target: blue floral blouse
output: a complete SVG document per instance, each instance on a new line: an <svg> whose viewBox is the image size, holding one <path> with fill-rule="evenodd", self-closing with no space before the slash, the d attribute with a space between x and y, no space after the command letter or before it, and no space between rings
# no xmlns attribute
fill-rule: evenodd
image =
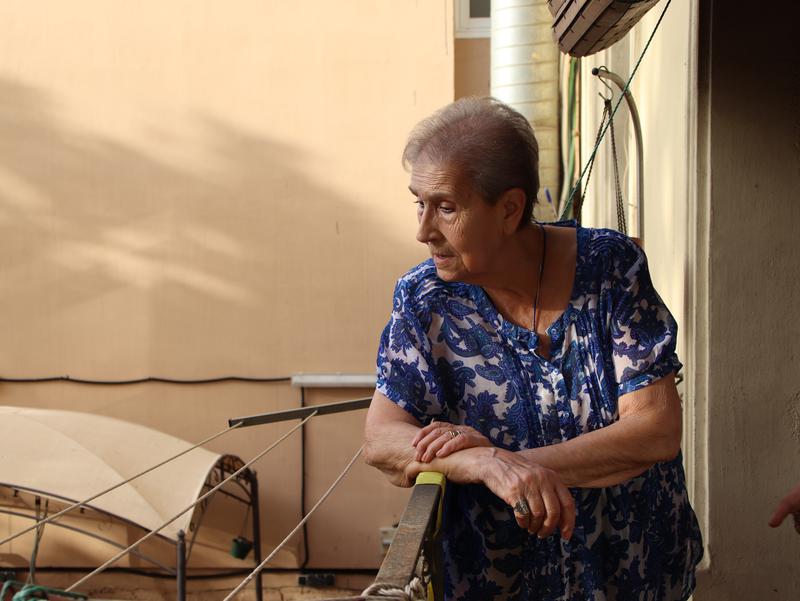
<svg viewBox="0 0 800 601"><path fill-rule="evenodd" d="M495 446L513 451L556 444L618 421L618 398L681 368L675 352L677 325L652 285L644 253L628 238L612 230L577 228L577 265L571 300L565 312L549 327L552 357L547 361L536 353L537 335L502 318L480 286L440 281L430 259L401 277L394 292L392 316L382 335L377 360L378 390L425 425L434 419L471 426L487 436ZM512 509L483 485L447 485L443 529L446 598L459 600L670 601L688 599L695 585L694 568L703 555L701 534L687 495L680 455L616 486L572 489L578 514L572 540L562 541L558 533L541 540L517 526ZM554 225L576 227L574 221Z"/></svg>

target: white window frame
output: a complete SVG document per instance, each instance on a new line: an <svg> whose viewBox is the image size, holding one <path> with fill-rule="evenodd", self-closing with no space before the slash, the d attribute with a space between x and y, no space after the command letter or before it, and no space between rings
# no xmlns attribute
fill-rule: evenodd
<svg viewBox="0 0 800 601"><path fill-rule="evenodd" d="M455 38L489 38L491 34L491 18L470 18L469 5L469 0L456 0L455 5Z"/></svg>

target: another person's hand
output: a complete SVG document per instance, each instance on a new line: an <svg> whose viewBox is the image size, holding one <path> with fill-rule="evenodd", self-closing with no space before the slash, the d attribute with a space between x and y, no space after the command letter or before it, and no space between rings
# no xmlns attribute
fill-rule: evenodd
<svg viewBox="0 0 800 601"><path fill-rule="evenodd" d="M780 525L788 514L793 513L795 529L800 533L800 483L782 498L768 524L774 528Z"/></svg>
<svg viewBox="0 0 800 601"><path fill-rule="evenodd" d="M439 422L435 421L420 429L411 444L416 448L416 460L427 464L435 458L442 458L464 449L476 447L493 447L489 439L470 426L464 425L457 425L446 422Z"/></svg>

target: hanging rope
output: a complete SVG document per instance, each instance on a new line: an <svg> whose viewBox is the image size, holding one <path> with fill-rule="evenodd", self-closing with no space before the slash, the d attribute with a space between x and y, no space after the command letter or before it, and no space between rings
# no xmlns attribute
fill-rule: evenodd
<svg viewBox="0 0 800 601"><path fill-rule="evenodd" d="M426 589L422 580L418 577L414 577L404 588L400 588L377 583L371 585L361 593L361 597L374 596L378 596L387 599L387 601L427 601L427 596Z"/></svg>
<svg viewBox="0 0 800 601"><path fill-rule="evenodd" d="M618 231L627 235L627 228L625 210L619 171L618 158L615 139L615 131L612 117L610 124L610 135L612 151L612 158L615 183L616 203ZM605 111L610 111L611 99L605 99Z"/></svg>
<svg viewBox="0 0 800 601"><path fill-rule="evenodd" d="M612 120L625 96L628 91L631 83L665 15L672 1L668 0L637 61L611 113ZM584 176L591 167L600 144L605 133L609 126L610 120L601 131L601 132L582 172L572 190L560 217L560 221L568 218L569 214L573 207L573 200L580 187Z"/></svg>
<svg viewBox="0 0 800 601"><path fill-rule="evenodd" d="M283 435L276 441L258 454L240 468L231 474L192 503L157 528L153 530L88 574L80 579L65 590L69 592L74 590L89 579L103 571L132 550L137 548L144 542L152 537L173 522L217 491L225 484L236 477L250 466L277 446L317 414L317 412L313 412L306 418Z"/></svg>
<svg viewBox="0 0 800 601"><path fill-rule="evenodd" d="M236 595L260 573L266 565L293 536L299 531L318 508L338 486L363 451L363 444L352 458L344 469L311 509L295 527L261 563L238 585L222 600L228 601Z"/></svg>
<svg viewBox="0 0 800 601"><path fill-rule="evenodd" d="M37 522L31 526L23 529L0 541L0 546L45 524L52 522L67 513L75 509L85 505L94 500L174 460L240 426L242 422L238 422L183 451L162 461L155 465L144 470L129 478L83 500L76 502L52 515L42 520Z"/></svg>

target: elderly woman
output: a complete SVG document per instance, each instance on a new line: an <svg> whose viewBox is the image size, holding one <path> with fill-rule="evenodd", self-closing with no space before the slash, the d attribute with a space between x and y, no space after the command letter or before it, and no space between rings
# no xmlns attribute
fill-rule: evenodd
<svg viewBox="0 0 800 601"><path fill-rule="evenodd" d="M415 200L419 225L417 237L432 256L400 278L395 290L391 318L380 340L377 386L366 423L366 459L399 486L410 486L420 471L442 471L449 479L444 508L445 587L447 599L472 600L505 599L670 601L688 599L695 585L694 569L703 552L697 520L688 501L680 455L681 409L673 375L681 366L675 354L676 323L652 286L644 253L630 239L614 231L582 228L573 223L542 224L531 221L538 188L538 146L528 122L511 108L493 99L465 99L451 104L420 123L411 134L403 156L411 172L410 190Z"/></svg>

